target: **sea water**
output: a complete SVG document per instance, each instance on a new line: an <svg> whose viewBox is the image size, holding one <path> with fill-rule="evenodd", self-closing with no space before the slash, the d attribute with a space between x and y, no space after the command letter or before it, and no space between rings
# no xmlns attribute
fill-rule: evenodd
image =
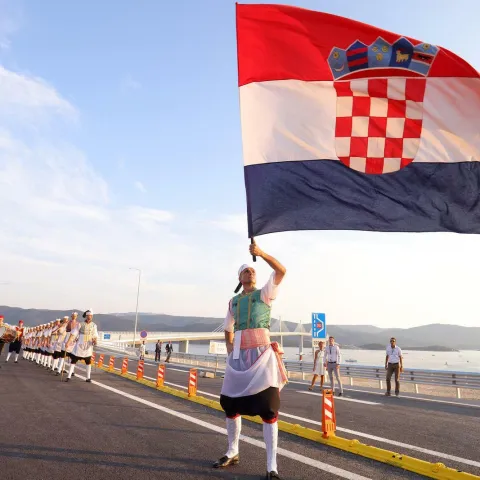
<svg viewBox="0 0 480 480"><path fill-rule="evenodd" d="M411 368L420 369L473 372L480 373L480 351L465 350L457 352L444 352L416 351L402 350L404 368ZM346 365L373 366L384 367L386 352L378 350L349 350L341 350L342 358L342 363ZM207 355L209 346L205 344L200 344L193 342L189 342L189 354ZM298 360L299 356L299 347L284 347L285 354L284 357L287 360ZM304 346L303 355L303 360L309 362L313 362L313 355L312 350ZM154 353L155 349L155 343L147 344L147 349L150 353ZM178 352L179 344L172 341L174 352ZM165 343L162 346L162 359L165 355ZM356 360L356 362L346 362L346 360Z"/></svg>

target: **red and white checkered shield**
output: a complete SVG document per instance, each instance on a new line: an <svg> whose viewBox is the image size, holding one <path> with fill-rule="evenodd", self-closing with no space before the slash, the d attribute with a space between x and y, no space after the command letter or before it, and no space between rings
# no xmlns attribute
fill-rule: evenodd
<svg viewBox="0 0 480 480"><path fill-rule="evenodd" d="M390 78L366 78L334 81L334 85L337 95L335 141L336 153L341 162L355 170L369 174L378 174L395 172L405 167L413 161L419 149L423 117L423 104L426 82L426 78L409 78L394 77Z"/></svg>

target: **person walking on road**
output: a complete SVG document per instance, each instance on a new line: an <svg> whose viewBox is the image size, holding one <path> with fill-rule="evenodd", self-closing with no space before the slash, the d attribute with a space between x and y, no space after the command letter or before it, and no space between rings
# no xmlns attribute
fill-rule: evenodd
<svg viewBox="0 0 480 480"><path fill-rule="evenodd" d="M387 396L391 396L391 378L394 372L395 374L395 395L398 396L400 392L400 380L399 382L400 373L403 372L403 358L401 349L396 344L396 340L393 336L390 340L390 345L387 346L386 351L385 368L387 371L386 378L387 390L385 394Z"/></svg>
<svg viewBox="0 0 480 480"><path fill-rule="evenodd" d="M335 340L333 336L329 336L329 344L326 350L325 357L324 366L327 370L330 379L332 394L334 393L334 380L333 375L335 374L338 384L339 391L338 396L343 396L343 388L340 376L339 375L341 360L341 355L339 346L335 344Z"/></svg>
<svg viewBox="0 0 480 480"><path fill-rule="evenodd" d="M76 363L80 360L84 360L86 367L86 382L91 382L91 358L93 354L93 349L98 340L98 331L96 323L93 322L93 313L90 309L83 312L83 318L85 318L85 322L82 322L75 330L71 332L71 336L75 342L72 352L70 355L71 363L67 378L65 381L69 381L74 371Z"/></svg>
<svg viewBox="0 0 480 480"><path fill-rule="evenodd" d="M173 346L171 342L169 341L166 346L166 357L165 362L170 362L170 357L173 352Z"/></svg>
<svg viewBox="0 0 480 480"><path fill-rule="evenodd" d="M162 345L160 341L161 340L158 340L155 346L155 361L161 361L161 349Z"/></svg>
<svg viewBox="0 0 480 480"><path fill-rule="evenodd" d="M272 302L276 299L278 287L283 279L286 272L285 267L273 257L265 253L253 242L250 246L250 254L262 258L273 270L266 284L260 289L256 288L256 273L254 268L248 265L242 265L238 271L238 278L244 291L230 299L224 324L225 339L228 355L220 399L220 404L225 413L228 442L228 449L224 455L213 464L213 468L222 468L239 463L239 441L242 423L241 415L260 416L263 422L263 434L266 450L267 470L265 479L279 479L277 465L278 426L277 422L280 405L280 392L287 382L286 371L281 357L283 353L277 342L271 342L270 331Z"/></svg>
<svg viewBox="0 0 480 480"><path fill-rule="evenodd" d="M313 372L313 376L311 384L309 388L310 391L313 390L317 377L320 376L320 389L323 389L325 368L324 365L325 346L325 342L319 341L318 348L315 352Z"/></svg>
<svg viewBox="0 0 480 480"><path fill-rule="evenodd" d="M17 335L14 341L9 344L9 348L7 356L5 362L8 362L13 352L15 352L15 356L14 363L18 363L18 359L22 345L23 341L24 331L25 329L23 320L20 320L15 328Z"/></svg>
<svg viewBox="0 0 480 480"><path fill-rule="evenodd" d="M1 356L5 343L0 337L0 356ZM0 315L0 326L1 328L4 324L4 316L2 315ZM0 367L1 369L1 365Z"/></svg>

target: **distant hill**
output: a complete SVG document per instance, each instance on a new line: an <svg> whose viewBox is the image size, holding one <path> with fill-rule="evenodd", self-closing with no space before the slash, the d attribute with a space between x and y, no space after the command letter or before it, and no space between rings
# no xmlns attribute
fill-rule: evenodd
<svg viewBox="0 0 480 480"><path fill-rule="evenodd" d="M462 327L453 325L432 324L406 329L394 328L381 328L369 325L328 325L328 334L334 336L338 344L353 348L376 344L379 349L385 348L392 335L396 337L398 345L403 349L407 347L413 348L434 349L442 347L449 349L469 349L478 350L480 343L480 327ZM163 314L139 313L138 330L176 332L174 331L210 332L219 327L223 322L223 318L211 317L177 316ZM14 307L0 306L0 314L3 314L7 323L16 324L21 318L27 325L36 325L54 320L76 311L81 315L84 311L79 309L58 310L24 309ZM107 331L134 331L135 312L130 313L95 314L95 320L100 330ZM298 331L299 325L293 322L282 321L282 331ZM284 339L284 346L298 346L298 338L293 337ZM279 319L272 319L272 331L279 331ZM302 324L303 331L311 332L311 324ZM304 338L304 347L311 346L310 339Z"/></svg>

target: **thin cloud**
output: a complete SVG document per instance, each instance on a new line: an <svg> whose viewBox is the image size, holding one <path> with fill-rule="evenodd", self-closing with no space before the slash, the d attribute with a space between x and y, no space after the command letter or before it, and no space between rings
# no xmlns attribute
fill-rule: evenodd
<svg viewBox="0 0 480 480"><path fill-rule="evenodd" d="M127 75L123 78L122 79L120 83L120 87L123 92L130 91L135 91L141 89L142 87L141 83L135 79L129 74L130 75Z"/></svg>
<svg viewBox="0 0 480 480"><path fill-rule="evenodd" d="M145 193L148 191L146 189L142 182L137 180L134 183L135 188L139 190L140 192Z"/></svg>
<svg viewBox="0 0 480 480"><path fill-rule="evenodd" d="M30 118L36 114L46 115L57 114L75 119L78 117L78 112L74 106L60 95L54 88L42 79L15 72L8 70L0 65L0 109L3 115L9 116L13 115L25 117L26 112Z"/></svg>

